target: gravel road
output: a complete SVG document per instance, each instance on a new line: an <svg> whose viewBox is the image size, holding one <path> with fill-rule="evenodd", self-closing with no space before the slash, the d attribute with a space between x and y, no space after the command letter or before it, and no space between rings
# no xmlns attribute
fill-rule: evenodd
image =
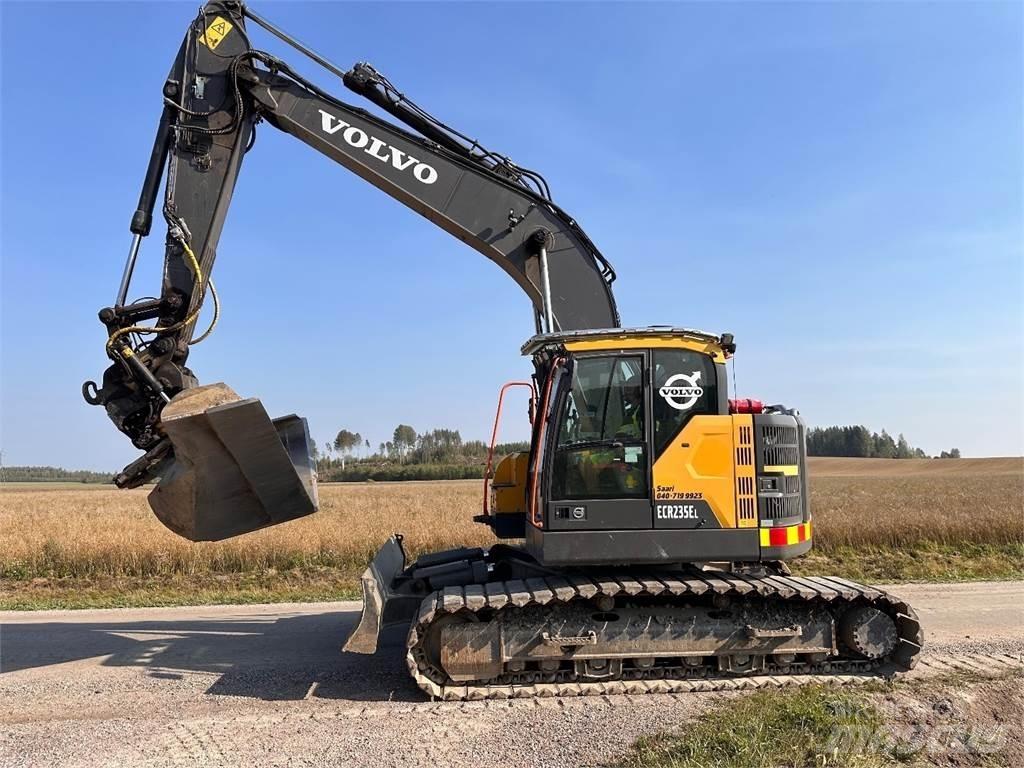
<svg viewBox="0 0 1024 768"><path fill-rule="evenodd" d="M597 765L624 751L637 736L678 725L724 694L625 696L457 704L426 701L406 675L400 636L395 636L372 658L340 653L339 645L358 618L359 603L336 603L82 611L0 612L0 766L363 766L579 766ZM927 632L927 660L968 653L999 653L1017 657L1024 653L1024 582L901 586L890 588L916 605Z"/></svg>

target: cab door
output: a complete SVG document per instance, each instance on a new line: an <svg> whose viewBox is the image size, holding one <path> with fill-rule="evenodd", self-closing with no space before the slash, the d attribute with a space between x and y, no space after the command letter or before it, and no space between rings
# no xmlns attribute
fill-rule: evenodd
<svg viewBox="0 0 1024 768"><path fill-rule="evenodd" d="M718 529L735 527L735 489L734 428L732 417L723 409L716 365L709 356L698 351L679 348L652 349L652 384L651 391L654 518L654 528Z"/></svg>
<svg viewBox="0 0 1024 768"><path fill-rule="evenodd" d="M648 387L649 354L644 350L581 355L574 357L571 376L556 402L547 484L546 527L550 530L607 530L648 529L652 527L651 462Z"/></svg>

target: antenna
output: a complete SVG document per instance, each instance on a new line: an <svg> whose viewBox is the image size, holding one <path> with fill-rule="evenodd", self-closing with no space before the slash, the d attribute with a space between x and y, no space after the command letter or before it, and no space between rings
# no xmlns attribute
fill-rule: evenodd
<svg viewBox="0 0 1024 768"><path fill-rule="evenodd" d="M737 384L735 356L734 354L731 358L732 369L733 385L733 398L739 398L739 394Z"/></svg>

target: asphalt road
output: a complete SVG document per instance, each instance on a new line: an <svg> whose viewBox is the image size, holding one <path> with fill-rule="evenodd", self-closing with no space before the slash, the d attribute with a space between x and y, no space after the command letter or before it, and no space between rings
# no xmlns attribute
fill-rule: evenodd
<svg viewBox="0 0 1024 768"><path fill-rule="evenodd" d="M340 644L358 619L359 603L331 603L80 611L0 612L0 766L166 766L251 765L410 766L423 765L524 766L596 765L622 752L636 737L682 723L721 694L589 698L456 704L427 701L407 677L400 637L394 636L372 658L340 653ZM1024 654L1024 582L902 586L890 588L916 606L927 632L927 659L969 653Z"/></svg>

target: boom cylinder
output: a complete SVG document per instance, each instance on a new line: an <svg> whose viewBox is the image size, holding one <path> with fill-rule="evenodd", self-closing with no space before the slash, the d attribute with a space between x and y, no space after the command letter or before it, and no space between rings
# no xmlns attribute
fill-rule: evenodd
<svg viewBox="0 0 1024 768"><path fill-rule="evenodd" d="M546 329L547 333L553 333L555 330L553 326L553 316L551 302L550 274L549 270L546 245L541 245L539 253L540 266L542 286L542 297Z"/></svg>

